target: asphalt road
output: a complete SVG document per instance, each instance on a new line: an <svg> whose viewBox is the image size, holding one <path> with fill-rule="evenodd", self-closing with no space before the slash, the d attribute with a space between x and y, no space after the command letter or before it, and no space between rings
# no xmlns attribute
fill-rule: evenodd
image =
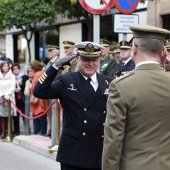
<svg viewBox="0 0 170 170"><path fill-rule="evenodd" d="M0 142L0 170L60 170L60 164L53 159L47 157L37 153L24 148L20 146L16 145L11 142L3 142L1 139Z"/></svg>

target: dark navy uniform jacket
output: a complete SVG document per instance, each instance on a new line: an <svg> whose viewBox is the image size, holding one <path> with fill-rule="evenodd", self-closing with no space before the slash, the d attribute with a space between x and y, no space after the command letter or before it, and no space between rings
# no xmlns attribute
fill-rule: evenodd
<svg viewBox="0 0 170 170"><path fill-rule="evenodd" d="M127 72L131 71L135 68L135 64L134 63L132 60L133 59L129 60L121 69L122 62L120 62L117 66L117 67L114 72L113 77L115 78L116 77L120 77L120 76L125 74Z"/></svg>
<svg viewBox="0 0 170 170"><path fill-rule="evenodd" d="M47 70L42 76L37 83L34 89L34 95L39 98L48 99L54 99L58 98L60 101L63 109L63 113L62 132L60 140L59 147L56 160L60 162L80 167L89 168L101 168L101 161L103 145L104 131L104 126L106 114L106 107L107 95L106 95L109 84L113 78L102 75L97 73L98 88L94 96L89 93L87 82L79 71L66 74L59 75L57 79L53 82L52 82L55 77L58 71L51 66Z"/></svg>

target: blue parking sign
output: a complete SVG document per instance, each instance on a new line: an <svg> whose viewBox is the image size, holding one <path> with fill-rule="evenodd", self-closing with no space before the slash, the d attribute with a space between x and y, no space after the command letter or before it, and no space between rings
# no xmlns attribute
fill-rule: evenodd
<svg viewBox="0 0 170 170"><path fill-rule="evenodd" d="M126 14L130 14L134 12L136 9L138 5L139 1L140 0L115 0L115 5L118 10L122 13Z"/></svg>

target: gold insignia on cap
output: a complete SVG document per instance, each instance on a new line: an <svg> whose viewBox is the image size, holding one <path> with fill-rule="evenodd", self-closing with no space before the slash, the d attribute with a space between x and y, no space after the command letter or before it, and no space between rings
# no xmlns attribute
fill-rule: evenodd
<svg viewBox="0 0 170 170"><path fill-rule="evenodd" d="M125 45L125 41L122 41L122 45L121 43L122 46Z"/></svg>
<svg viewBox="0 0 170 170"><path fill-rule="evenodd" d="M166 46L170 45L170 40L165 40L165 44L164 42L165 46Z"/></svg>
<svg viewBox="0 0 170 170"><path fill-rule="evenodd" d="M104 44L103 40L100 40L100 44Z"/></svg>
<svg viewBox="0 0 170 170"><path fill-rule="evenodd" d="M119 43L120 45L120 49L130 49L131 48L129 42L124 40L123 40Z"/></svg>
<svg viewBox="0 0 170 170"><path fill-rule="evenodd" d="M92 44L91 43L87 44L87 46L85 47L85 51L88 52L94 52L94 48Z"/></svg>
<svg viewBox="0 0 170 170"><path fill-rule="evenodd" d="M75 45L74 47L78 49L76 50L80 56L87 57L87 58L96 57L100 57L101 55L101 49L102 49L106 48L104 47L103 46L92 42L86 41L84 42L83 42L75 44Z"/></svg>

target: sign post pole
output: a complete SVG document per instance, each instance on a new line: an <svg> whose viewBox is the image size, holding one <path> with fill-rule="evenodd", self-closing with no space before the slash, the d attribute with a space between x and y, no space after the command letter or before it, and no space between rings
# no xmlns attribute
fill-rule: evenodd
<svg viewBox="0 0 170 170"><path fill-rule="evenodd" d="M123 33L123 40L127 40L127 34L125 33Z"/></svg>
<svg viewBox="0 0 170 170"><path fill-rule="evenodd" d="M100 15L97 15L93 14L93 42L98 43L99 43L100 37Z"/></svg>
<svg viewBox="0 0 170 170"><path fill-rule="evenodd" d="M94 0L96 1L88 0L79 0L79 2L84 9L89 12L93 14L93 41L97 43L99 43L100 35L100 14L102 14L106 12L115 4L116 8L122 13L126 14L130 14L135 11L138 5L139 1L140 0ZM127 39L126 34L123 34L123 38L126 39ZM130 22L126 24L123 24L123 26L131 24ZM119 24L121 24L125 21L121 21L123 22ZM126 33L124 30L123 33ZM114 24L115 26L118 24Z"/></svg>

